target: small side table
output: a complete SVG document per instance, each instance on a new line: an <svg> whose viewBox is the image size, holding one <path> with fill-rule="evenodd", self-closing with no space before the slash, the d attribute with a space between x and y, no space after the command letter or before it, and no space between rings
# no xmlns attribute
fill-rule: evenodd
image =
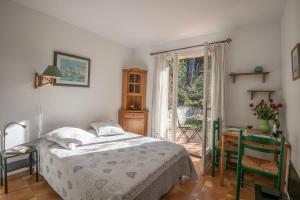
<svg viewBox="0 0 300 200"><path fill-rule="evenodd" d="M38 151L35 147L29 146L29 150L25 153L11 154L6 154L5 151L0 153L0 162L1 174L0 172L1 185L3 185L3 178L4 180L4 185L6 195L8 192L8 184L7 173L13 171L17 170L22 168L29 167L29 174L32 175L33 173L33 168L35 164L36 170L36 180L38 183ZM21 156L27 155L28 153L28 158L23 159L8 163L7 161L12 158L15 158Z"/></svg>

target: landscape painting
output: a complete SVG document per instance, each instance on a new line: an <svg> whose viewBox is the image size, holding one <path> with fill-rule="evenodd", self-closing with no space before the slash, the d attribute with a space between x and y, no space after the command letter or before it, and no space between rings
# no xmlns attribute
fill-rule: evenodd
<svg viewBox="0 0 300 200"><path fill-rule="evenodd" d="M69 54L58 52L54 52L54 65L58 67L61 72L63 76L60 78L56 80L55 85L60 86L66 86L85 87L89 87L90 85L90 59Z"/></svg>

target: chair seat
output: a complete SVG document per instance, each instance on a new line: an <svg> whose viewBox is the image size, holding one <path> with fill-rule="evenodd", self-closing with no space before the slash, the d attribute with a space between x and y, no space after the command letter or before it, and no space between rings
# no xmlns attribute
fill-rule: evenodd
<svg viewBox="0 0 300 200"><path fill-rule="evenodd" d="M228 143L224 144L227 145L225 147L225 151L236 152L238 152L238 145L236 144ZM221 142L218 142L217 146L218 147L216 148L221 150L221 144L222 146Z"/></svg>
<svg viewBox="0 0 300 200"><path fill-rule="evenodd" d="M242 166L248 168L253 169L270 174L275 175L279 174L278 173L278 167L276 162L253 157L245 155L244 155L242 159Z"/></svg>

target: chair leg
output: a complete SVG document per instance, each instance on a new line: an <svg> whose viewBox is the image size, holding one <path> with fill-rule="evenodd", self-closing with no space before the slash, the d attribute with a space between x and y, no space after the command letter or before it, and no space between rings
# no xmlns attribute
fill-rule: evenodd
<svg viewBox="0 0 300 200"><path fill-rule="evenodd" d="M241 163L241 152L240 149L238 154L237 169L237 173L236 188L236 200L240 200L239 199L241 184L242 172L243 171Z"/></svg>
<svg viewBox="0 0 300 200"><path fill-rule="evenodd" d="M231 166L229 165L230 159L230 153L227 153L226 156L226 160L225 165L227 166Z"/></svg>
<svg viewBox="0 0 300 200"><path fill-rule="evenodd" d="M244 172L245 174L244 170L241 170L241 186L243 189L244 185Z"/></svg>
<svg viewBox="0 0 300 200"><path fill-rule="evenodd" d="M200 135L199 134L201 130L202 129L195 131L190 138L191 141L194 137L198 136L201 142L202 142L202 139Z"/></svg>
<svg viewBox="0 0 300 200"><path fill-rule="evenodd" d="M216 151L215 164L216 162L219 168L220 165L220 152L218 150Z"/></svg>
<svg viewBox="0 0 300 200"><path fill-rule="evenodd" d="M277 177L276 188L280 191L281 191L281 187L282 181L280 177L280 176Z"/></svg>
<svg viewBox="0 0 300 200"><path fill-rule="evenodd" d="M215 175L215 150L213 150L212 155L212 177L216 176Z"/></svg>
<svg viewBox="0 0 300 200"><path fill-rule="evenodd" d="M236 189L236 200L239 200L240 189L241 185L241 172L240 167L238 167L237 174Z"/></svg>
<svg viewBox="0 0 300 200"><path fill-rule="evenodd" d="M228 165L227 166L228 158L228 154L229 153L225 152L225 156L224 169L226 169Z"/></svg>
<svg viewBox="0 0 300 200"><path fill-rule="evenodd" d="M1 183L0 183L2 187L3 183L3 170L2 168L0 172Z"/></svg>
<svg viewBox="0 0 300 200"><path fill-rule="evenodd" d="M214 150L214 153L212 159L212 177L216 176L215 175L215 168L218 167L220 168L220 155L218 150Z"/></svg>
<svg viewBox="0 0 300 200"><path fill-rule="evenodd" d="M176 141L176 142L181 138L183 134L181 130L181 133L177 136Z"/></svg>
<svg viewBox="0 0 300 200"><path fill-rule="evenodd" d="M188 143L191 143L190 138L187 133L188 133L189 130L187 128L184 133L184 134L186 138Z"/></svg>
<svg viewBox="0 0 300 200"><path fill-rule="evenodd" d="M183 135L186 139L187 141L188 142L190 143L189 136L188 138L187 132L188 130L181 128L179 128L181 133L179 135L176 139L177 142Z"/></svg>
<svg viewBox="0 0 300 200"><path fill-rule="evenodd" d="M1 181L1 185L3 185L3 175L4 170L3 166L4 168L3 164L3 160L1 155L0 157L0 165L1 169L0 174Z"/></svg>

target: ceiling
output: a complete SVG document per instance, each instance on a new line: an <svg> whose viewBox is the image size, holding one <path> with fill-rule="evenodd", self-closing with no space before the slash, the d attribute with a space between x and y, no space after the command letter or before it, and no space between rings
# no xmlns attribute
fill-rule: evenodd
<svg viewBox="0 0 300 200"><path fill-rule="evenodd" d="M123 44L130 47L152 46L173 41L237 28L244 25L279 20L286 0L12 0L18 3L82 28Z"/></svg>

